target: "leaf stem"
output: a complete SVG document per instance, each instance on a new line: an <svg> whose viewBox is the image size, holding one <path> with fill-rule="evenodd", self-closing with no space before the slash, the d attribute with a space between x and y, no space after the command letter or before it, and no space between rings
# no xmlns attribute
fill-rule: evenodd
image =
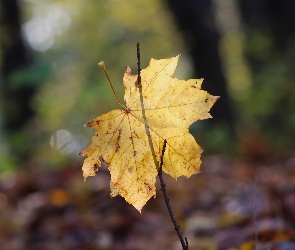
<svg viewBox="0 0 295 250"><path fill-rule="evenodd" d="M172 221L174 225L174 229L175 229L177 233L182 246L183 250L188 250L188 242L186 236L185 239L181 233L180 228L180 227L177 222L176 217L175 217L171 206L170 201L167 194L166 185L164 181L162 169L164 162L164 155L166 148L167 141L165 138L164 142L161 156L159 169L158 173L159 181L160 179L161 190L163 193L166 205L170 215Z"/></svg>
<svg viewBox="0 0 295 250"><path fill-rule="evenodd" d="M105 65L103 61L102 60L99 64L98 62L98 65L103 71L107 78L110 85L115 98L121 107L122 106L126 111L127 109L127 107L123 104L121 102L117 96L111 81L106 70L106 69Z"/></svg>

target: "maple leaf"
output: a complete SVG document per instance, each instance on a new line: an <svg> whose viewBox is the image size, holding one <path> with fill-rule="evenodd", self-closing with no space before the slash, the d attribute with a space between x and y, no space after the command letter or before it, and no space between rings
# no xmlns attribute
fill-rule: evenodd
<svg viewBox="0 0 295 250"><path fill-rule="evenodd" d="M189 127L194 121L210 118L209 110L218 98L209 94L201 89L202 79L179 80L173 77L179 56L171 58L158 60L151 59L149 66L141 71L141 89L137 84L137 75L131 75L131 69L127 66L123 79L125 90L124 98L126 105L126 110L113 110L89 122L85 126L94 128L96 131L89 146L80 153L85 159L82 167L84 179L95 174L104 160L108 165L111 175L110 187L112 196L121 195L129 203L140 211L149 199L156 194L157 161L160 161L164 139L167 140L164 162L163 171L175 178L183 175L187 177L199 172L201 162L200 157L202 150L193 137L189 132Z"/></svg>

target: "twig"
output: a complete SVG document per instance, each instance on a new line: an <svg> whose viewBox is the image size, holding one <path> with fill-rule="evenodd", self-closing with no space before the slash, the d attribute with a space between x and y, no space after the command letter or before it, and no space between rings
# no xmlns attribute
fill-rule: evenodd
<svg viewBox="0 0 295 250"><path fill-rule="evenodd" d="M167 207L172 221L174 225L174 228L176 231L180 240L183 250L188 250L188 242L186 237L184 238L181 233L180 230L180 226L179 226L175 217L171 206L169 200L166 190L166 186L162 173L162 169L164 162L164 155L166 148L167 140L165 139L164 141L161 158L160 159L160 165L156 158L155 153L154 147L152 141L150 132L146 117L143 99L141 80L140 55L140 45L137 41L137 58L138 62L137 63L138 79L137 83L139 88L140 98L141 105L143 118L145 126L146 133L148 138L149 144L153 157L154 162L158 172L159 180L160 178L161 189L163 193L165 201Z"/></svg>
<svg viewBox="0 0 295 250"><path fill-rule="evenodd" d="M257 213L257 177L258 179L257 174L255 171L254 184L254 195L253 199L254 199L253 205L254 213L254 226L255 228L254 233L255 249L256 250L258 250L258 230Z"/></svg>
<svg viewBox="0 0 295 250"><path fill-rule="evenodd" d="M141 70L140 63L141 65L140 54L140 45L138 41L137 43L137 70L138 80L137 84L138 82L138 87L142 86L141 85Z"/></svg>
<svg viewBox="0 0 295 250"><path fill-rule="evenodd" d="M159 181L160 179L161 190L163 193L165 201L167 207L172 221L174 225L174 229L175 229L177 233L182 246L183 250L188 250L188 242L186 236L185 239L181 233L180 228L180 227L178 224L173 212L167 193L166 189L166 185L164 181L162 169L164 161L164 155L166 148L167 141L165 138L164 142L161 156L159 169L158 173Z"/></svg>
<svg viewBox="0 0 295 250"><path fill-rule="evenodd" d="M137 44L137 59L138 77L137 82L139 90L141 107L142 109L142 114L145 127L145 130L148 138L149 146L151 150L153 158L154 163L158 171L159 167L159 163L156 158L155 153L154 147L152 141L150 132L149 127L147 121L144 104L143 99L143 93L141 81L141 73L140 62L140 45L138 41Z"/></svg>

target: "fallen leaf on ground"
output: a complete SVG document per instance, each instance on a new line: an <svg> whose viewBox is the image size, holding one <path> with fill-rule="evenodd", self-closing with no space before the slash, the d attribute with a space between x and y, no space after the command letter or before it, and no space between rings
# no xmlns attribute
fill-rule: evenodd
<svg viewBox="0 0 295 250"><path fill-rule="evenodd" d="M201 162L200 157L202 150L193 137L189 132L189 126L195 121L210 118L209 110L218 98L209 94L201 89L202 79L179 80L173 77L179 56L171 58L158 60L151 59L149 66L141 71L141 89L137 83L138 75L132 75L129 67L127 67L123 78L125 89L124 99L126 104L126 110L114 110L99 117L87 123L86 127L93 127L96 131L89 146L80 153L85 159L82 167L84 179L95 174L100 167L103 161L109 164L111 176L110 188L112 198L118 194L140 211L149 199L156 194L155 186L157 173L157 166L161 156L164 139L168 140L164 158L163 171L175 178L183 175L188 177L199 172Z"/></svg>

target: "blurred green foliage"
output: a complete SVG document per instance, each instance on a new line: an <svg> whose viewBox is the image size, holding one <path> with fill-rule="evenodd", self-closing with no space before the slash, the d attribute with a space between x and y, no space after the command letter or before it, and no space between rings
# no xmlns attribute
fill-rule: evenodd
<svg viewBox="0 0 295 250"><path fill-rule="evenodd" d="M78 152L87 145L93 133L92 129L84 129L83 124L112 109L120 107L113 96L111 89L101 69L97 66L98 62L104 60L109 74L118 95L122 101L124 91L122 81L125 66L130 65L135 75L136 71L136 42L140 42L141 46L142 68L147 67L150 57L163 58L177 55L185 51L179 34L173 23L171 15L162 1L157 0L129 1L83 1L79 0L71 1L60 0L50 1L20 1L23 15L23 29L29 51L35 49L36 67L11 75L12 81L16 88L27 82L38 84L38 91L31 103L36 113L35 119L27 128L16 135L17 141L10 137L3 153L10 155L13 160L13 148L17 147L19 152L31 151L32 158L35 162L40 160L52 166L62 165L70 156L60 154L60 150L50 148L50 139L57 130L66 130L72 133L74 140L78 139L76 147L72 153L73 157L78 158ZM186 68L182 68L181 74L188 76ZM27 141L34 142L34 148L28 145ZM4 161L1 165L8 165L8 160Z"/></svg>
<svg viewBox="0 0 295 250"><path fill-rule="evenodd" d="M192 70L189 59L186 55L187 49L183 43L183 38L176 28L171 14L162 0L130 0L126 1L114 0L83 1L55 0L38 1L34 0L24 0L19 2L23 15L23 30L28 50L34 51L35 63L31 68L17 72L11 76L15 89L29 83L36 86L37 92L31 104L36 113L35 119L22 130L8 138L3 130L0 136L2 140L0 161L1 169L10 169L19 164L18 154L29 154L32 162L42 161L53 167L60 166L71 157L82 160L78 155L79 151L88 144L94 131L82 127L86 122L114 108L120 108L115 99L104 75L97 63L103 60L119 97L122 101L124 92L122 81L125 66L129 65L136 74L136 41L141 43L142 68L146 67L151 57L159 59L182 54L177 73L178 79L188 79ZM220 48L223 59L228 57L228 63L224 62L224 67L229 73L228 78L247 84L247 94L238 82L229 83L229 91L234 94L235 88L240 91L241 96L233 96L237 124L236 129L238 135L249 132L260 133L271 142L273 146L283 152L294 147L295 125L295 86L294 82L295 76L295 39L289 42L289 48L282 53L274 46L272 34L265 30L250 29L245 32L241 29L223 34L222 38L226 47ZM231 131L225 123L208 130L205 122L200 122L190 128L200 144L209 152L236 152ZM69 131L72 136L67 142L53 136L59 130ZM251 68L244 55L255 62L256 67ZM237 58L244 60L240 68L234 69L238 64ZM70 151L65 151L74 140L76 144Z"/></svg>
<svg viewBox="0 0 295 250"><path fill-rule="evenodd" d="M253 131L262 135L268 140L272 148L280 154L290 153L294 149L295 143L295 114L294 110L295 104L295 41L294 37L288 40L285 47L281 48L274 44L275 37L277 34L269 32L267 29L263 30L257 30L253 29L248 31L245 43L245 53L252 62L250 66L252 75L252 88L249 97L238 105L239 117L238 127L240 134L242 129L248 131Z"/></svg>

